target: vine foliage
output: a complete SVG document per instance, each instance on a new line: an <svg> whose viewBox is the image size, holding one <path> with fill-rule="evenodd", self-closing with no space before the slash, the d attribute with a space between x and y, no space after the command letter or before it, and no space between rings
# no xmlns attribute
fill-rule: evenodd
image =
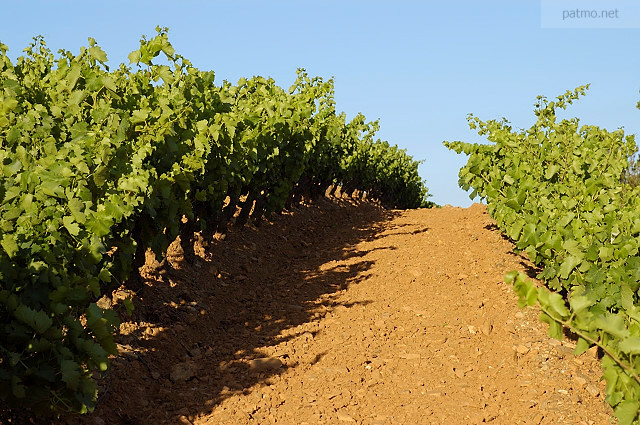
<svg viewBox="0 0 640 425"><path fill-rule="evenodd" d="M484 121L469 116L469 126L488 138L491 144L472 144L460 142L445 142L446 147L469 156L468 162L459 172L459 185L487 202L489 212L500 228L515 244L516 250L526 252L531 261L542 269L538 276L548 287L538 288L522 274L511 272L505 277L520 296L520 306L539 304L542 312L540 319L549 324L550 336L561 339L563 327L570 329L578 338L575 354L579 354L596 344L604 353L602 364L607 400L622 425L637 424L640 405L640 310L638 304L640 281L640 188L622 179L629 168L629 159L636 150L634 136L624 136L622 129L611 132L594 126L580 125L578 119L557 119L556 110L564 109L586 92L588 85L568 92L551 102L539 96L535 106L536 122L529 130L514 131L507 121Z"/></svg>
<svg viewBox="0 0 640 425"><path fill-rule="evenodd" d="M313 78L300 69L295 84L287 91L263 76L215 85L213 72L196 69L190 61L175 52L164 27L152 38L142 37L139 48L129 55L130 64L109 69L106 54L93 39L76 55L64 50L55 57L38 36L15 64L9 59L7 46L0 43L0 397L12 404L55 413L92 411L98 394L94 376L108 372L109 356L117 354L114 335L119 326L117 313L98 307L95 300L123 282L140 289L138 271L148 247L162 260L170 243L180 234L188 258L196 231L208 236L223 230L239 207L238 223L279 211L304 196L317 196L333 185L365 192L391 208L413 208L426 205L428 192L417 172L418 163L403 151L373 137L378 126L359 115L350 121L335 111L333 81Z"/></svg>

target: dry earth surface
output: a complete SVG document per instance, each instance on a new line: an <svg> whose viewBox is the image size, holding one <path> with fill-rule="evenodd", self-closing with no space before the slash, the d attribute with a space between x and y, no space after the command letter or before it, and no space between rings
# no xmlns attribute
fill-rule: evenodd
<svg viewBox="0 0 640 425"><path fill-rule="evenodd" d="M70 418L60 423L91 425L160 424L373 424L612 424L596 353L593 349L578 357L571 354L575 342L551 340L535 309L519 310L513 290L503 282L504 272L515 269L536 273L522 256L511 253L512 245L502 237L483 207L388 211L368 203L325 199L277 216L259 226L231 230L226 240L209 244L194 265L183 264L178 248L169 251L173 268L161 268L150 259L145 266L146 286L136 298L136 312L123 324L118 339L121 355L113 360L112 374L100 382L101 394L97 410L90 416ZM119 308L128 291L120 289L107 303Z"/></svg>

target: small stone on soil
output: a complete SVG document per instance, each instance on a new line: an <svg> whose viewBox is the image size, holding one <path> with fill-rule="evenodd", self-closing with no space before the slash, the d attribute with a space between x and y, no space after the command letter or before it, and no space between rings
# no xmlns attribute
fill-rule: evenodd
<svg viewBox="0 0 640 425"><path fill-rule="evenodd" d="M173 366L171 372L170 377L173 382L183 382L195 376L195 366L190 362L181 362L183 363L178 363Z"/></svg>
<svg viewBox="0 0 640 425"><path fill-rule="evenodd" d="M275 357L269 357L265 358L259 358L248 361L250 370L256 372L263 372L267 371L276 370L282 367L282 363L281 360Z"/></svg>

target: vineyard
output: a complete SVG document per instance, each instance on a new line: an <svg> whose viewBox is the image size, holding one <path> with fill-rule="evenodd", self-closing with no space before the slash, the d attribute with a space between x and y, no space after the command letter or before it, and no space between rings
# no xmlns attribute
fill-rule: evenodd
<svg viewBox="0 0 640 425"><path fill-rule="evenodd" d="M95 300L123 282L138 291L143 286L138 271L149 247L161 261L170 243L180 234L187 261L193 261L194 232L201 231L209 240L216 231L225 234L227 224L239 207L238 225L281 211L304 196L316 197L337 184L350 193L357 189L391 207L417 207L426 203L427 191L417 173L417 164L405 152L373 138L378 123L367 123L361 114L348 123L334 108L332 81L313 80L300 70L295 85L287 91L260 77L215 87L213 72L198 70L174 51L163 28L155 38L141 41L140 48L129 55L133 69L123 65L111 72L106 65L107 55L94 41L77 56L63 50L56 59L38 38L14 66L8 58L6 46L1 46L0 73L2 116L0 120L2 175L0 290L2 358L0 395L13 404L23 404L39 410L57 412L86 412L94 409L97 391L93 374L108 372L108 356L118 354L113 339L119 320L115 311L98 307Z"/></svg>
<svg viewBox="0 0 640 425"><path fill-rule="evenodd" d="M640 282L640 188L634 183L636 169L628 161L637 150L633 136L624 137L622 130L611 132L592 126L580 125L577 119L556 121L556 109L564 109L584 94L588 87L581 87L552 101L539 96L535 112L538 120L528 131L514 132L506 121L482 121L474 116L469 117L469 126L488 138L493 144L483 145L458 142L444 143L451 149L470 156L468 164L460 170L460 186L487 201L489 214L495 218L499 227L534 264L543 269L538 275L550 290L539 288L522 273L510 272L506 278L519 294L519 306L540 304L542 322L548 323L550 336L561 340L565 329L578 338L574 354L581 354L594 345L603 353L602 365L608 403L613 407L620 424L629 425L637 422L640 405L640 315L637 307Z"/></svg>
<svg viewBox="0 0 640 425"><path fill-rule="evenodd" d="M460 172L460 186L487 204L468 209L435 208L415 161L406 151L374 137L380 125L359 114L349 122L335 107L333 82L298 71L295 83L288 90L261 76L216 84L213 71L201 71L173 49L164 27L129 55L130 64L109 69L106 54L92 38L77 56L66 50L54 55L38 37L14 64L0 42L0 318L0 391L3 419L14 423L46 417L53 423L286 423L299 423L295 412L306 412L305 423L409 423L423 420L459 423L594 423L614 415L622 425L638 424L640 408L640 311L637 306L640 281L640 194L634 137L569 120L558 121L555 115L587 92L583 86L552 101L538 97L534 126L516 133L506 120L484 122L471 115L468 124L491 143L444 142L446 147L470 157ZM536 308L556 345L548 343L532 315ZM510 311L512 291L512 285L525 312ZM577 361L561 354L569 346Z"/></svg>

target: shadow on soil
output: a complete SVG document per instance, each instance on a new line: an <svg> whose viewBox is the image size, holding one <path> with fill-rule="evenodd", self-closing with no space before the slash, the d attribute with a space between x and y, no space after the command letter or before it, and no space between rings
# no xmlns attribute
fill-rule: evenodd
<svg viewBox="0 0 640 425"><path fill-rule="evenodd" d="M537 279L538 274L544 270L542 268L534 265L528 258L527 253L521 252L511 251L510 254L516 257L521 260L520 264L523 269L523 271L529 278L533 279ZM515 242L504 233L500 229L495 223L491 223L483 227L486 229L499 234L502 238L504 240L512 244Z"/></svg>
<svg viewBox="0 0 640 425"><path fill-rule="evenodd" d="M241 393L248 394L296 365L279 356L275 346L296 338L313 338L315 334L305 331L305 324L322 319L336 308L350 308L350 304L342 304L335 299L341 291L366 279L373 263L363 258L369 253L355 248L360 241L376 239L383 230L383 224L399 213L365 203L358 205L342 200L322 200L313 204L298 207L257 227L231 229L227 239L212 243L193 265L181 264L179 251L169 252L169 259L176 269L153 269L148 261L146 267L147 285L136 301L136 309L129 321L123 324L118 339L121 355L113 361L111 374L100 382L101 393L97 409L92 415L67 419L66 423L85 424L105 423L114 425L184 423L203 415L210 415L220 402ZM254 360L269 357L269 361ZM313 365L320 357L310 360Z"/></svg>

